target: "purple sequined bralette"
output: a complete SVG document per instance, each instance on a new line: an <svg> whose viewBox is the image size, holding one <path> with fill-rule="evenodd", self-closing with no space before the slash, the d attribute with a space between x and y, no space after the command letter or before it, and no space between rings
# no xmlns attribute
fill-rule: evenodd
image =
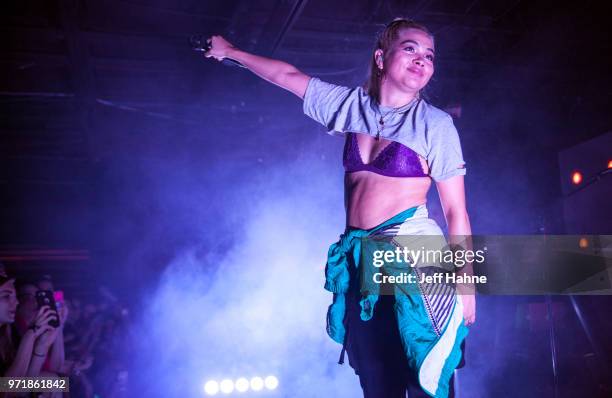
<svg viewBox="0 0 612 398"><path fill-rule="evenodd" d="M409 148L397 142L393 141L383 148L373 161L367 164L363 163L359 149L356 133L347 133L347 138L344 149L343 158L343 163L346 173L350 173L364 170L378 174L391 177L427 177L428 175L424 173L419 159L419 155Z"/></svg>

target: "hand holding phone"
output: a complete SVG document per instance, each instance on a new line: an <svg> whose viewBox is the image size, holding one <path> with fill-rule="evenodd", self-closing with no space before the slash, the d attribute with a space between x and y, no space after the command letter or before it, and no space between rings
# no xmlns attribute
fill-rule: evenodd
<svg viewBox="0 0 612 398"><path fill-rule="evenodd" d="M39 308L44 306L48 306L51 310L55 311L55 317L48 322L49 326L56 328L59 327L59 315L57 310L57 306L55 301L53 292L48 290L40 290L36 292L36 300Z"/></svg>

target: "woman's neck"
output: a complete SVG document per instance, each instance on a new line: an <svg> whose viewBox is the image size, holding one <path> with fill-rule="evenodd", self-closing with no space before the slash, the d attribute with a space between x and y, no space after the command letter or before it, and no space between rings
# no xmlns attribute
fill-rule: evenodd
<svg viewBox="0 0 612 398"><path fill-rule="evenodd" d="M399 90L389 84L382 83L380 88L379 97L378 101L381 106L397 108L401 107L409 103L417 96L418 92L407 92Z"/></svg>

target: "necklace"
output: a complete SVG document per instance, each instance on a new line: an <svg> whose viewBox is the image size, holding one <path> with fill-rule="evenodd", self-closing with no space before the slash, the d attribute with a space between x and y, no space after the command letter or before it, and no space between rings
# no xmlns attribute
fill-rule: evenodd
<svg viewBox="0 0 612 398"><path fill-rule="evenodd" d="M378 106L377 109L380 115L380 118L378 122L377 129L377 133L375 139L377 142L380 138L381 133L384 128L384 122L386 117L393 113L393 114L398 113L404 113L408 111L410 109L412 104L413 104L415 99L419 99L416 96L408 105L410 106L403 106L399 108L393 108L385 114L383 115Z"/></svg>
<svg viewBox="0 0 612 398"><path fill-rule="evenodd" d="M377 126L377 133L375 139L377 142L380 138L380 134L384 127L384 120L389 114L394 113L395 113L396 109L394 107L392 110L388 112L383 116L382 111L381 113L379 109L380 115L380 117L379 122Z"/></svg>

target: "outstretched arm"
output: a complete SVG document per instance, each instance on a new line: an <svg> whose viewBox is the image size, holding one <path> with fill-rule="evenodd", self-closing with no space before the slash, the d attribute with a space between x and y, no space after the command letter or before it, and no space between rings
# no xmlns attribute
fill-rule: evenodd
<svg viewBox="0 0 612 398"><path fill-rule="evenodd" d="M214 58L220 61L225 58L230 58L239 62L258 76L268 81L293 93L303 99L310 77L300 71L292 65L282 61L268 58L248 53L237 48L220 36L212 36L209 40L212 48L204 54L208 58Z"/></svg>

